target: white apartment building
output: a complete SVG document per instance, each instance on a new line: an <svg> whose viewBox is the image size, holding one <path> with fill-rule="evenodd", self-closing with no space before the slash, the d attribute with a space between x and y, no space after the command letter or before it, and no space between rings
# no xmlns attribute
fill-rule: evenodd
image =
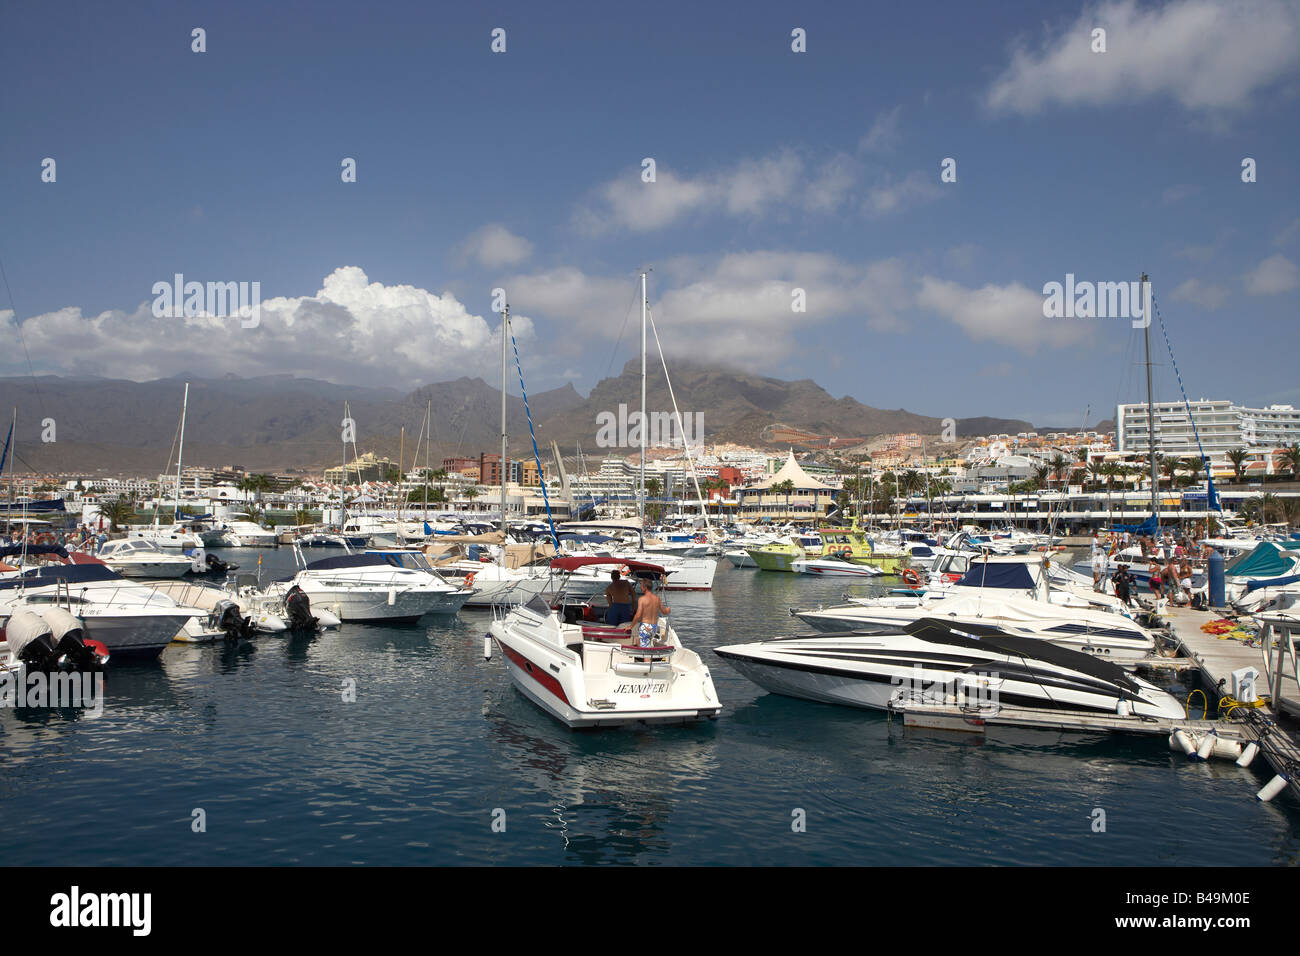
<svg viewBox="0 0 1300 956"><path fill-rule="evenodd" d="M1157 454L1167 457L1190 457L1199 455L1197 434L1206 457L1222 460L1228 451L1244 447L1241 417L1230 401L1201 399L1186 404L1182 401L1153 403L1152 410ZM1146 454L1150 446L1147 406L1144 402L1117 405L1116 428L1118 451L1131 454Z"/></svg>
<svg viewBox="0 0 1300 956"><path fill-rule="evenodd" d="M1252 447L1284 447L1300 443L1300 411L1288 404L1275 404L1265 408L1233 407L1240 417L1244 445Z"/></svg>

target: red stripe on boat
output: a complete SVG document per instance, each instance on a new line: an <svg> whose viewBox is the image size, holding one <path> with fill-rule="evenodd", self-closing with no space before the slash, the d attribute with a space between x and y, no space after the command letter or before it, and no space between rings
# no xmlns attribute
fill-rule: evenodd
<svg viewBox="0 0 1300 956"><path fill-rule="evenodd" d="M559 681L539 666L529 661L522 655L505 645L501 644L502 649L513 663L547 690L566 704L570 704Z"/></svg>

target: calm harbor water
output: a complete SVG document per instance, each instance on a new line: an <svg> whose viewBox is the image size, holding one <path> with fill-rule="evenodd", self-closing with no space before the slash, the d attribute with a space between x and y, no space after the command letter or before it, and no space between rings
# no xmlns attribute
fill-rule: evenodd
<svg viewBox="0 0 1300 956"><path fill-rule="evenodd" d="M719 721L689 728L573 733L553 721L513 690L500 659L481 659L488 614L471 611L401 627L351 625L312 639L261 638L241 648L172 645L155 664L112 664L103 716L0 712L0 817L7 823L0 862L11 865L813 864L915 864L1292 865L1300 858L1299 813L1286 799L1263 805L1253 798L1265 775L1224 762L1191 764L1158 739L1002 731L983 742L972 735L905 730L883 715L769 696L707 652L710 647L795 631L790 605L835 602L845 583L735 569L723 561L711 593L669 594L675 626L710 663L725 710ZM265 569L274 575L292 569L292 553L265 551ZM1105 810L1106 832L1093 832L1093 808ZM256 554L222 552L250 569ZM342 701L347 680L356 680L356 702ZM206 832L193 832L196 809L204 811ZM807 822L803 833L791 828L799 810Z"/></svg>

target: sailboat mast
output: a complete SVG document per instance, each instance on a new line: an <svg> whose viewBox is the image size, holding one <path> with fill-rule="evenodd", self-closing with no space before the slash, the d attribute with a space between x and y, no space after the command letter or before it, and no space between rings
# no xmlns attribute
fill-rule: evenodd
<svg viewBox="0 0 1300 956"><path fill-rule="evenodd" d="M178 453L177 488L173 522L179 521L179 506L181 494L183 447L187 411L189 383L185 383L182 415Z"/></svg>
<svg viewBox="0 0 1300 956"><path fill-rule="evenodd" d="M506 399L507 367L507 343L509 335L509 308L507 303L503 310L501 333L501 443L500 466L501 494L501 528L503 539L498 563L504 564L505 546L505 538L507 534L506 463L507 446Z"/></svg>
<svg viewBox="0 0 1300 956"><path fill-rule="evenodd" d="M404 424L401 428L401 434L399 456L399 479L397 485L398 501L397 505L398 523L398 532L399 538L403 536L401 524L403 497L402 492L405 472L404 467ZM418 453L418 445L415 453ZM413 471L414 469L414 459L413 461Z"/></svg>
<svg viewBox="0 0 1300 956"><path fill-rule="evenodd" d="M347 425L350 420L349 402L345 401L345 407L343 439L343 460L341 476L339 530L341 534L344 530L346 515L347 445Z"/></svg>
<svg viewBox="0 0 1300 956"><path fill-rule="evenodd" d="M645 460L647 429L646 412L646 383L647 367L646 363L647 347L647 312L646 289L647 274L643 271L641 275L641 346L641 384L640 453L638 507L638 514L641 538L641 546L644 547L645 516Z"/></svg>
<svg viewBox="0 0 1300 956"><path fill-rule="evenodd" d="M1140 280L1142 292L1142 303L1144 323L1144 335L1149 445L1149 460L1151 480L1151 503L1157 531L1159 527L1159 513L1156 452L1153 403L1152 368L1150 349L1150 333L1152 302L1147 274L1143 273Z"/></svg>
<svg viewBox="0 0 1300 956"><path fill-rule="evenodd" d="M12 507L14 499L13 491L15 450L16 416L17 410L15 406L11 423L8 453L10 458L9 464L8 497L8 507L6 511L6 533L12 528Z"/></svg>
<svg viewBox="0 0 1300 956"><path fill-rule="evenodd" d="M428 485L430 478L429 456L430 454L429 443L431 440L431 399L427 401L425 431L426 465L424 479L424 520L427 524L428 512Z"/></svg>

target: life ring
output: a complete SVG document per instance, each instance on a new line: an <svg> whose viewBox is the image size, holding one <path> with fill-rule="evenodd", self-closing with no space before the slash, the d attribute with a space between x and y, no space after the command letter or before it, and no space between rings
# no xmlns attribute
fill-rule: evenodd
<svg viewBox="0 0 1300 956"><path fill-rule="evenodd" d="M626 565L622 565L615 569L619 572L621 577L626 578L631 578L631 573L630 568Z"/></svg>
<svg viewBox="0 0 1300 956"><path fill-rule="evenodd" d="M902 573L902 580L913 587L921 586L922 580L919 574L915 569L907 568Z"/></svg>
<svg viewBox="0 0 1300 956"><path fill-rule="evenodd" d="M470 587L473 585L475 578L475 572L471 572L466 575L464 582L464 587Z"/></svg>
<svg viewBox="0 0 1300 956"><path fill-rule="evenodd" d="M701 534L695 536L694 543L703 544L707 543L707 539L705 535Z"/></svg>

